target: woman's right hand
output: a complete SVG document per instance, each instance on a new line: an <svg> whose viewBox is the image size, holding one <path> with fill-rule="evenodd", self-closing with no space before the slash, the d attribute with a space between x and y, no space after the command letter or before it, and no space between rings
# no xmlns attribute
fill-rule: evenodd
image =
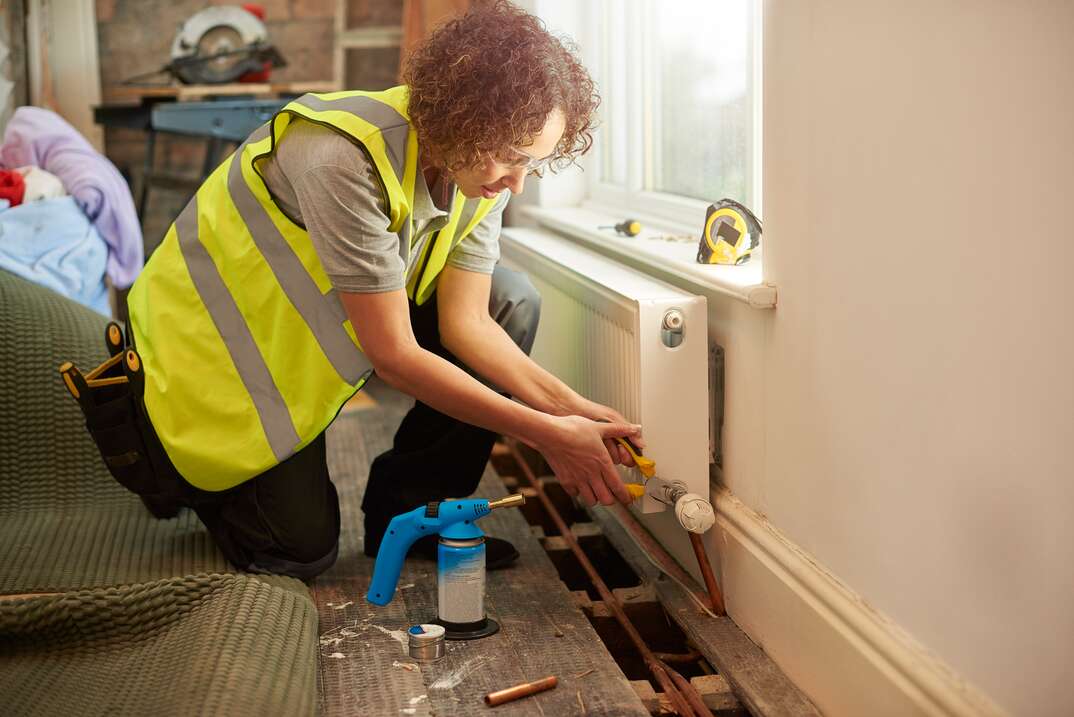
<svg viewBox="0 0 1074 717"><path fill-rule="evenodd" d="M610 506L617 500L627 506L632 500L612 462L604 440L619 437L641 437L641 427L630 423L610 423L598 422L579 416L549 416L551 423L545 439L537 442L535 446L543 455L560 483L569 495L579 497L590 507L598 502Z"/></svg>

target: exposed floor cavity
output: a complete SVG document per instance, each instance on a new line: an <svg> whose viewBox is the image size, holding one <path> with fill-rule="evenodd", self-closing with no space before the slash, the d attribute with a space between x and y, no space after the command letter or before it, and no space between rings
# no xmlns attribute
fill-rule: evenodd
<svg viewBox="0 0 1074 717"><path fill-rule="evenodd" d="M656 692L661 690L639 654L611 613L603 604L601 595L580 562L561 537L555 523L541 501L535 498L527 501L521 510L529 525L539 527L544 536L541 540L562 581L577 594L584 592L591 602L582 609L608 650L629 680L647 680ZM622 593L623 608L646 643L653 651L681 655L690 653L693 647L679 627L669 618L658 600L640 601L642 580L609 540L599 532L572 528L579 546L596 568L608 588ZM591 523L589 515L577 506L557 482L541 480L541 484L547 496L568 526ZM515 492L531 486L511 454L494 453L492 462L508 491ZM686 679L716 672L700 655L697 661L677 662L674 666Z"/></svg>

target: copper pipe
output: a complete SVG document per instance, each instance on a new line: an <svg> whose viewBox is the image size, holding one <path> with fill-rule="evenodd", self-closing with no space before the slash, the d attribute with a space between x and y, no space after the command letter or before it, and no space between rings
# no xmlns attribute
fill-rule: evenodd
<svg viewBox="0 0 1074 717"><path fill-rule="evenodd" d="M681 717L701 717L691 707L689 702L682 694L668 674L668 670L657 660L645 660L646 665L655 678L670 702L675 713Z"/></svg>
<svg viewBox="0 0 1074 717"><path fill-rule="evenodd" d="M641 548L659 567L662 571L670 576L703 605L711 604L702 591L689 587L697 585L696 580L680 566L678 562L668 554L665 548L657 542L650 532L643 526L627 508L619 504L615 504L610 509L619 517L619 522Z"/></svg>
<svg viewBox="0 0 1074 717"><path fill-rule="evenodd" d="M518 450L516 443L512 440L510 444L512 455L529 482L562 536L598 591L602 598L642 657L645 663L671 702L673 708L682 717L704 717L704 713L697 715L687 699L682 695L663 665L657 660L625 613L619 601L608 588L578 543L576 539L547 495L544 489ZM694 689L688 684L689 689Z"/></svg>
<svg viewBox="0 0 1074 717"><path fill-rule="evenodd" d="M689 681L686 680L680 673L669 667L665 666L671 678L679 688L682 693L696 713L702 717L715 717L711 711Z"/></svg>
<svg viewBox="0 0 1074 717"><path fill-rule="evenodd" d="M495 706L509 702L544 691L554 688L558 683L556 676L550 676L539 680L521 684L486 694L484 698L485 703L490 706Z"/></svg>
<svg viewBox="0 0 1074 717"><path fill-rule="evenodd" d="M691 663L700 660L702 656L697 650L690 650L689 652L680 654L676 653L653 652L655 657L665 663Z"/></svg>
<svg viewBox="0 0 1074 717"><path fill-rule="evenodd" d="M725 616L726 612L721 592L714 575L707 555L707 551L701 535L688 531L689 538L699 565L711 601L711 605L715 613L719 616Z"/></svg>

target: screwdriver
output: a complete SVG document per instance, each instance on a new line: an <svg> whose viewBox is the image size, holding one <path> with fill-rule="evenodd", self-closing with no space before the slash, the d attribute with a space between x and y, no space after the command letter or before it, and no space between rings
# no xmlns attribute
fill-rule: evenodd
<svg viewBox="0 0 1074 717"><path fill-rule="evenodd" d="M641 223L637 220L629 218L615 225L607 225L599 226L598 229L613 229L618 233L625 236L633 237L638 235L642 229Z"/></svg>

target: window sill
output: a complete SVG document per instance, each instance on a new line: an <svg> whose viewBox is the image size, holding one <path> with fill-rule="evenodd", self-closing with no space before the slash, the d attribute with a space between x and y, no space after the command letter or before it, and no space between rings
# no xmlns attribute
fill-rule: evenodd
<svg viewBox="0 0 1074 717"><path fill-rule="evenodd" d="M648 221L643 217L638 217L643 223L643 231L638 237L624 237L611 230L597 227L613 225L624 218L622 212L615 214L596 205L588 204L580 208L547 208L530 206L523 209L524 214L542 226L566 235L597 251L671 283L681 285L685 282L696 289L711 291L738 299L755 308L772 310L777 304L777 286L764 283L760 252L755 253L751 261L741 266L703 265L696 263L697 240L689 242L670 241L660 238L665 235L681 235L682 229Z"/></svg>

